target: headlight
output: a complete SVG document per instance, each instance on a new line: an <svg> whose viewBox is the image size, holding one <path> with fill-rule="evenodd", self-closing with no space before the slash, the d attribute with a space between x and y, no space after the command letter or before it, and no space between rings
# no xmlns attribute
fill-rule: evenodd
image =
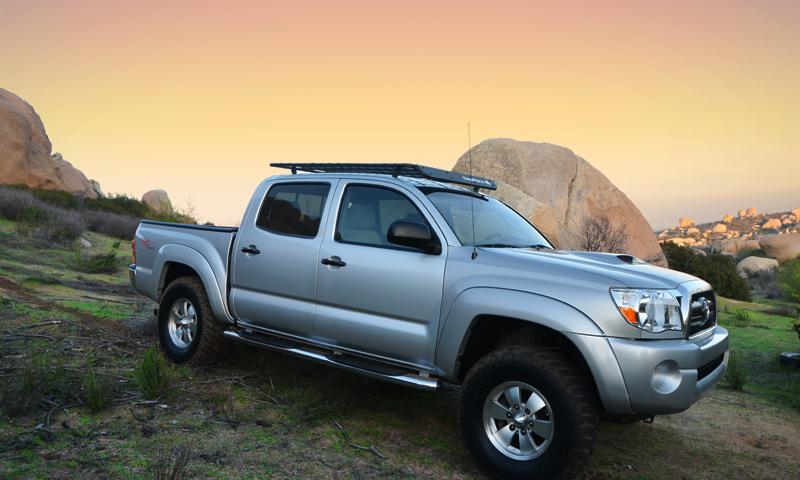
<svg viewBox="0 0 800 480"><path fill-rule="evenodd" d="M670 292L660 290L624 289L611 289L611 294L613 299L622 315L627 322L639 328L655 333L671 330L680 331L684 328L679 302Z"/></svg>

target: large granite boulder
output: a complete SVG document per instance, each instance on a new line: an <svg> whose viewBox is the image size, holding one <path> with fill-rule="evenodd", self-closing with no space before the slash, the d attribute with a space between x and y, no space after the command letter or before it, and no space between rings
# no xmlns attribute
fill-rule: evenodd
<svg viewBox="0 0 800 480"><path fill-rule="evenodd" d="M728 253L737 256L741 251L748 250L756 250L760 248L760 243L758 239L753 239L731 238L712 242L712 247L716 250L722 253Z"/></svg>
<svg viewBox="0 0 800 480"><path fill-rule="evenodd" d="M666 266L666 260L653 230L636 206L598 170L567 148L545 143L523 142L510 139L489 139L472 148L472 173L498 181L498 190L492 194L506 202L531 221L560 249L579 249L581 244L581 231L587 218L606 216L615 225L624 225L627 236L627 252L654 264ZM469 156L467 151L456 163L454 170L465 173L470 173Z"/></svg>
<svg viewBox="0 0 800 480"><path fill-rule="evenodd" d="M766 258L754 256L750 256L740 260L736 266L737 271L741 276L745 277L751 274L773 270L779 268L779 263L777 260L770 258Z"/></svg>
<svg viewBox="0 0 800 480"><path fill-rule="evenodd" d="M41 119L32 106L13 93L0 88L0 183L9 184L22 184L35 188L61 190L91 198L97 198L97 193L84 174L73 166L58 153L51 154L52 147Z"/></svg>
<svg viewBox="0 0 800 480"><path fill-rule="evenodd" d="M152 210L159 213L169 213L173 211L173 207L166 191L158 189L156 190L151 190L145 193L142 197L142 202L144 203Z"/></svg>
<svg viewBox="0 0 800 480"><path fill-rule="evenodd" d="M800 256L800 233L792 233L790 234L777 234L762 236L759 242L761 248L768 256L777 260L781 264Z"/></svg>

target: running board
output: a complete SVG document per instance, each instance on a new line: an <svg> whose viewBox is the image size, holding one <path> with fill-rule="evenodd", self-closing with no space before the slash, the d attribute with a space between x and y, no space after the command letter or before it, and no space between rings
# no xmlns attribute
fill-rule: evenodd
<svg viewBox="0 0 800 480"><path fill-rule="evenodd" d="M352 356L346 356L332 353L328 354L322 351L303 346L296 343L255 334L242 333L228 330L224 332L224 337L235 341L308 359L314 360L318 362L375 378L424 390L437 390L440 382L436 379L380 365Z"/></svg>

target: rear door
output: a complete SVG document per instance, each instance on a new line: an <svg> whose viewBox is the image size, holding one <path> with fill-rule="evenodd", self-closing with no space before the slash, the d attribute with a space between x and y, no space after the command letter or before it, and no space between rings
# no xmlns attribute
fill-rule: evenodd
<svg viewBox="0 0 800 480"><path fill-rule="evenodd" d="M335 181L279 181L269 186L255 212L248 211L244 225L240 226L232 261L231 300L234 311L240 322L256 327L306 337L311 336L315 296L317 267L327 206Z"/></svg>
<svg viewBox="0 0 800 480"><path fill-rule="evenodd" d="M364 353L426 368L432 365L440 311L447 247L444 237L434 226L421 202L407 189L389 183L340 180L318 261L317 299L318 303L314 323L314 336L319 341ZM396 220L410 220L427 224L442 244L443 252L435 255L391 244L387 239L388 227Z"/></svg>

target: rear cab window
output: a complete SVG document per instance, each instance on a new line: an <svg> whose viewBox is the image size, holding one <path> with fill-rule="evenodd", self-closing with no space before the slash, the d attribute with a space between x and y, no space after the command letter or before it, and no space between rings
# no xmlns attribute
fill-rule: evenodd
<svg viewBox="0 0 800 480"><path fill-rule="evenodd" d="M319 230L320 222L326 203L330 189L330 183L286 183L273 185L265 197L256 220L256 227L277 234L297 236L312 238L316 236Z"/></svg>

